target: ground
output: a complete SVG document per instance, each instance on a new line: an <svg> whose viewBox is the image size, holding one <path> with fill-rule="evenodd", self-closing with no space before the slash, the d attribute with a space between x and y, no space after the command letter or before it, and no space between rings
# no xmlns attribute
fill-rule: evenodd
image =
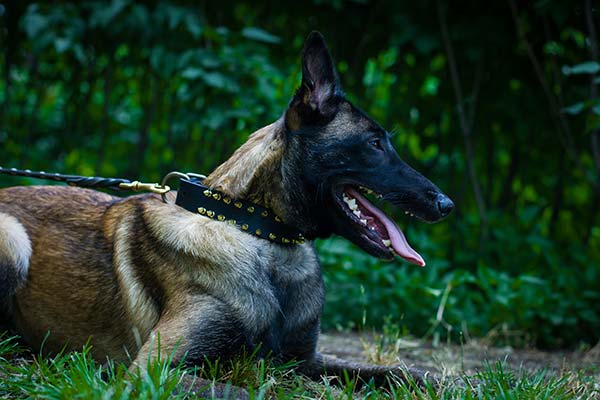
<svg viewBox="0 0 600 400"><path fill-rule="evenodd" d="M600 343L593 348L579 351L543 351L535 349L517 349L510 347L495 347L487 345L484 340L471 340L463 346L445 344L434 347L430 342L422 340L399 338L392 343L388 340L382 347L380 342L381 338L377 336L352 333L329 333L321 335L319 344L320 352L334 355L338 357L359 362L367 360L383 364L395 363L396 359L401 359L408 365L451 375L465 373L469 375L481 370L485 367L486 362L493 364L497 361L504 361L513 369L522 368L533 373L546 368L549 372L558 373L565 370L579 370L584 372L595 373L600 379Z"/></svg>
<svg viewBox="0 0 600 400"><path fill-rule="evenodd" d="M413 339L397 336L368 335L352 333L331 333L321 335L319 346L321 352L359 362L367 361L385 365L404 363L408 366L426 370L445 378L444 382L435 394L428 393L420 393L415 397L402 391L400 397L407 398L436 399L459 398L496 399L500 398L563 399L600 399L600 343L594 347L573 351L562 350L548 351L491 346L481 339L469 340L465 345L445 344L433 346L431 341ZM473 387L472 391L465 389L464 376L475 377L467 386Z"/></svg>

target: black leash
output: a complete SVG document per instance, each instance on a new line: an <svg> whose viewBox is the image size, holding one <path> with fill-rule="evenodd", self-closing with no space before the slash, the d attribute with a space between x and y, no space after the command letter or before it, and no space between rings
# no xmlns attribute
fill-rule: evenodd
<svg viewBox="0 0 600 400"><path fill-rule="evenodd" d="M0 167L0 174L27 177L64 182L72 186L101 189L144 191L160 194L164 202L167 202L166 193L170 192L170 187L165 184L169 179L175 177L179 179L179 188L175 204L187 210L215 220L232 224L248 234L282 245L294 245L303 244L305 240L301 232L297 229L286 224L272 210L257 204L240 199L233 199L218 191L201 184L205 176L191 173L185 174L178 172L171 172L164 177L161 184L155 183L145 183L119 178L90 177L55 173L49 173L42 171L21 170L14 168L6 168Z"/></svg>
<svg viewBox="0 0 600 400"><path fill-rule="evenodd" d="M158 184L146 183L119 178L88 177L84 176L59 174L60 173L49 173L42 171L32 171L28 169L22 170L14 168L6 168L0 167L0 174L5 174L15 176L27 177L64 182L72 186L91 188L111 189L116 190L123 189L137 191L149 191L155 193L164 194L171 190L168 186L162 186Z"/></svg>

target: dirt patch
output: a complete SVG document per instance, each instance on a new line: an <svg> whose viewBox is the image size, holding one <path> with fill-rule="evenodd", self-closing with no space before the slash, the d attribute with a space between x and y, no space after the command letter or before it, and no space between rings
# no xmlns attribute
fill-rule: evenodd
<svg viewBox="0 0 600 400"><path fill-rule="evenodd" d="M585 351L554 351L550 352L533 349L517 349L509 347L493 347L486 345L481 341L473 340L462 346L444 344L436 347L432 346L431 342L403 338L383 343L375 336L360 335L355 333L329 333L320 335L319 348L321 352L357 362L371 362L379 364L396 364L402 361L409 366L413 366L450 375L471 374L484 369L489 364L493 365L499 361L504 362L514 370L522 369L531 373L546 369L549 373L558 374L567 370L571 371L575 370L587 375L593 375L600 379L600 344Z"/></svg>

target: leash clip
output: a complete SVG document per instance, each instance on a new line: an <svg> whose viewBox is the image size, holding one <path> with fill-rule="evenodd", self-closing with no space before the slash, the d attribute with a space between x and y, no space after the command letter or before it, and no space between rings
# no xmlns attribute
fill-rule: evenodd
<svg viewBox="0 0 600 400"><path fill-rule="evenodd" d="M138 181L132 181L134 182L120 183L118 188L130 190L137 192L141 191L145 191L162 195L164 195L171 190L169 186L165 185L161 185L157 183L145 183Z"/></svg>
<svg viewBox="0 0 600 400"><path fill-rule="evenodd" d="M171 179L174 178L190 180L190 178L196 178L202 180L206 179L205 175L193 173L184 173L177 171L172 171L163 177L160 187L169 187L165 184ZM162 199L164 203L168 203L167 196L166 198L166 193L161 193Z"/></svg>

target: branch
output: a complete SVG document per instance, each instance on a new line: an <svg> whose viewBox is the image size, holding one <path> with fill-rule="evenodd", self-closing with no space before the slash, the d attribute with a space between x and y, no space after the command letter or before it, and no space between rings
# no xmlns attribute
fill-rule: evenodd
<svg viewBox="0 0 600 400"><path fill-rule="evenodd" d="M589 38L589 44L591 60L598 62L598 44L596 31L593 19L593 9L591 0L585 0L585 15ZM599 129L595 128L591 134L591 148L597 171L600 173L600 146ZM597 97L597 85L595 82L595 75L590 75L590 100L593 105Z"/></svg>
<svg viewBox="0 0 600 400"><path fill-rule="evenodd" d="M519 18L517 8L514 0L508 0L518 37L524 45L531 63L542 88L550 109L550 114L557 131L559 139L569 157L581 171L598 192L600 192L600 187L596 178L582 164L574 142L571 130L567 120L550 88L550 86L546 79L544 72L538 59L519 22Z"/></svg>
<svg viewBox="0 0 600 400"><path fill-rule="evenodd" d="M474 154L472 142L472 124L474 120L474 107L469 118L464 107L464 98L456 61L449 35L444 12L440 1L438 0L437 5L440 28L445 49L447 54L451 78L456 100L460 126L465 144L467 167L468 172L478 209L480 219L481 239L484 239L487 226L487 218L486 209L475 169L474 160ZM473 95L477 96L478 94L480 79L476 77Z"/></svg>

